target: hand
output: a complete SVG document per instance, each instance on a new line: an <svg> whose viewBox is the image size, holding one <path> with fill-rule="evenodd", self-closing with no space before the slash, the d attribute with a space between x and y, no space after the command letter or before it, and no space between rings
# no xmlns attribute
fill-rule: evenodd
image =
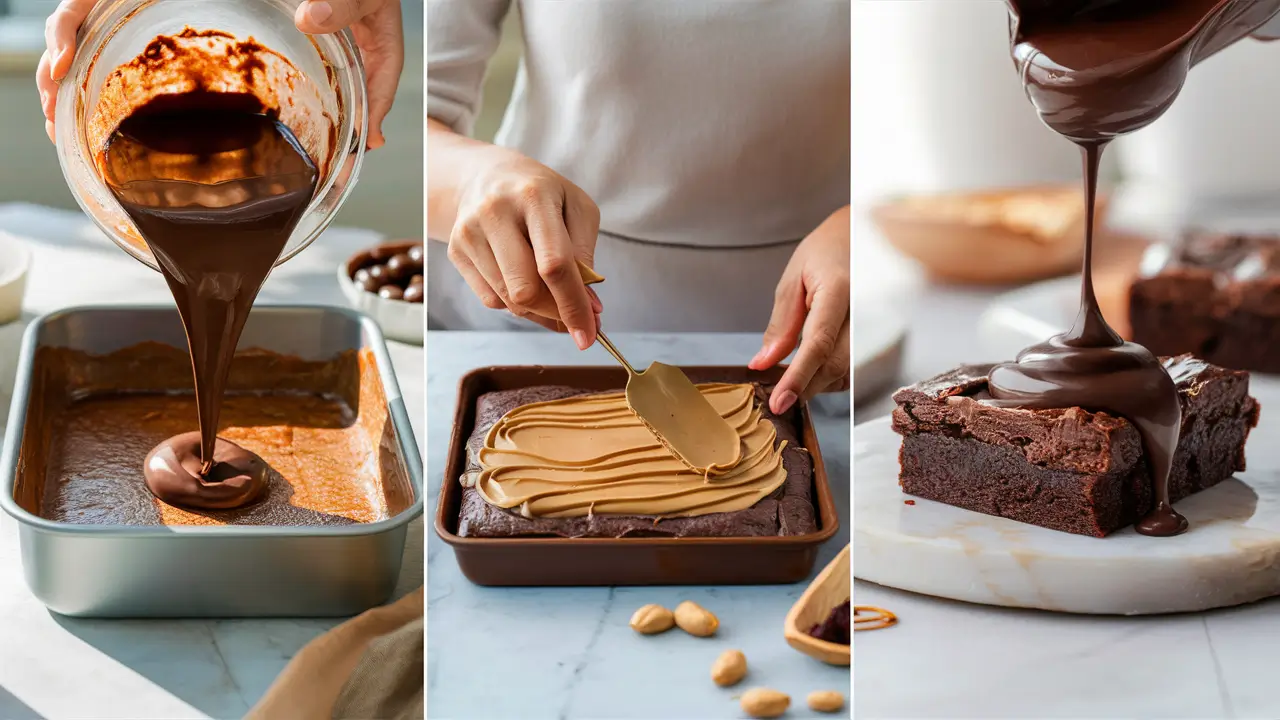
<svg viewBox="0 0 1280 720"><path fill-rule="evenodd" d="M309 34L327 34L350 28L361 51L366 71L370 122L367 148L375 149L386 143L381 126L392 105L404 62L404 44L400 0L304 0L297 10L295 23L300 31ZM54 125L58 85L68 73L75 53L76 32L98 0L63 0L47 20L45 30L46 49L39 63L36 80L46 121L45 126L51 141L55 139Z"/></svg>
<svg viewBox="0 0 1280 720"><path fill-rule="evenodd" d="M769 407L776 415L785 412L800 398L808 399L819 393L846 391L850 385L850 212L847 206L832 215L802 241L793 254L776 289L774 310L764 337L762 348L749 364L750 369L761 370L773 367L799 346L795 359L773 390Z"/></svg>
<svg viewBox="0 0 1280 720"><path fill-rule="evenodd" d="M506 310L553 330L567 330L583 351L594 343L602 306L597 296L583 284L575 261L592 266L599 225L599 209L584 191L556 172L518 153L503 148L491 147L485 149L476 173L459 191L457 217L448 240L448 256L486 307Z"/></svg>

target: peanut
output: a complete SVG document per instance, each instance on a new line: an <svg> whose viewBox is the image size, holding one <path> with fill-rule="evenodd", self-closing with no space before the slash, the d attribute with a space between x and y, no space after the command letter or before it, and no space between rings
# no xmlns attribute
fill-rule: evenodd
<svg viewBox="0 0 1280 720"><path fill-rule="evenodd" d="M818 712L831 713L837 712L843 708L845 700L842 693L835 691L816 691L809 694L807 698L807 702L810 709Z"/></svg>
<svg viewBox="0 0 1280 720"><path fill-rule="evenodd" d="M747 672L747 662L744 654L738 650L727 650L718 657L711 668L711 677L716 684L722 687L726 687L734 685L741 681Z"/></svg>
<svg viewBox="0 0 1280 720"><path fill-rule="evenodd" d="M790 697L783 693L770 689L762 688L755 688L748 691L741 697L740 702L741 709L750 716L754 718L777 718L784 714L790 705Z"/></svg>
<svg viewBox="0 0 1280 720"><path fill-rule="evenodd" d="M675 618L671 610L656 604L649 604L638 609L633 615L630 621L630 626L639 633L647 635L661 633L671 629L675 624Z"/></svg>
<svg viewBox="0 0 1280 720"><path fill-rule="evenodd" d="M683 630L692 635L699 637L709 637L715 634L719 625L718 617L695 603L688 601L683 601L675 608L674 615L675 624Z"/></svg>

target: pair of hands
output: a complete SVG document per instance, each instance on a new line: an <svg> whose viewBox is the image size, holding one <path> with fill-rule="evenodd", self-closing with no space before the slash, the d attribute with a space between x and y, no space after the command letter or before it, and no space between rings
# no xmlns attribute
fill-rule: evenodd
<svg viewBox="0 0 1280 720"><path fill-rule="evenodd" d="M506 310L551 329L567 330L581 350L595 342L602 305L595 293L581 283L575 260L591 266L599 227L599 209L583 190L546 166L509 149L490 147L483 150L489 156L458 194L458 212L448 244L448 255L469 286L487 307ZM773 313L760 350L748 365L757 371L775 366L800 345L795 359L775 388L769 403L773 413L786 412L799 398L848 389L850 378L849 324L850 320L850 214L847 206L832 215L798 245L776 289Z"/></svg>
<svg viewBox="0 0 1280 720"><path fill-rule="evenodd" d="M404 62L404 40L400 0L304 0L296 12L295 23L301 32L309 34L330 34L349 28L356 39L365 66L369 108L368 149L375 149L385 144L382 123L392 106ZM77 30L99 0L63 0L46 21L45 33L46 47L37 70L37 85L46 122L45 127L51 141L55 140L54 125L58 84L66 77L75 55Z"/></svg>

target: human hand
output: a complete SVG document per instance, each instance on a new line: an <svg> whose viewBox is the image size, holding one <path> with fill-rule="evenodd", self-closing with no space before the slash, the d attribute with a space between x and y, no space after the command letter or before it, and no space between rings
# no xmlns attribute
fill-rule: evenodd
<svg viewBox="0 0 1280 720"><path fill-rule="evenodd" d="M480 152L476 173L459 191L457 216L448 243L448 255L471 289L488 308L507 310L552 330L568 330L580 350L594 344L602 305L594 292L585 286L577 268L577 260L592 268L599 223L599 209L587 194L567 179L538 162L505 148L490 147Z"/></svg>
<svg viewBox="0 0 1280 720"><path fill-rule="evenodd" d="M404 61L404 43L400 0L304 0L295 14L295 24L302 33L327 34L350 28L361 51L365 67L369 109L369 130L367 148L374 149L386 143L381 124L392 107ZM45 118L45 129L52 142L55 138L54 125L58 85L66 76L74 58L77 31L98 0L63 0L46 21L45 32L46 49L38 66L36 79Z"/></svg>
<svg viewBox="0 0 1280 720"><path fill-rule="evenodd" d="M847 205L833 214L801 242L793 254L776 289L774 310L764 337L762 348L748 365L753 370L764 370L777 364L799 345L797 355L771 394L770 408L776 415L785 412L800 398L808 399L819 393L846 391L850 385L850 211Z"/></svg>

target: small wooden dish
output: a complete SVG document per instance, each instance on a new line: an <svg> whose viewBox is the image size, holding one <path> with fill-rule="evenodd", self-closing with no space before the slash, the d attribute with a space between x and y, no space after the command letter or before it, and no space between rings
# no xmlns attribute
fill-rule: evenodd
<svg viewBox="0 0 1280 720"><path fill-rule="evenodd" d="M825 620L835 607L851 599L851 579L850 546L846 545L812 582L787 615L784 627L785 638L790 646L803 653L828 664L846 666L850 665L850 645L842 645L814 638L808 634L808 629Z"/></svg>
<svg viewBox="0 0 1280 720"><path fill-rule="evenodd" d="M972 284L1011 284L1043 279L1078 270L1084 247L1084 199L1079 186L1046 186L1007 190L905 197L881 203L871 209L871 218L891 246L920 263L932 277L945 281ZM1096 207L1096 228L1103 228L1108 199L1100 193Z"/></svg>

